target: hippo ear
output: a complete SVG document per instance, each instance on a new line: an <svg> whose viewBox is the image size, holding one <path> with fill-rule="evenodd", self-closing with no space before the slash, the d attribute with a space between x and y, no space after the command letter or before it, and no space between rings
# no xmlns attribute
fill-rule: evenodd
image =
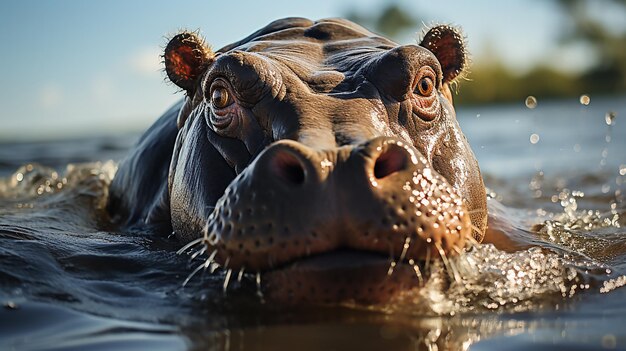
<svg viewBox="0 0 626 351"><path fill-rule="evenodd" d="M213 60L214 54L201 38L195 33L189 32L183 32L173 37L166 46L163 57L167 75L170 80L179 87L183 89L191 96L195 89L197 80L200 76Z"/></svg>
<svg viewBox="0 0 626 351"><path fill-rule="evenodd" d="M466 50L464 40L460 30L448 25L437 25L427 31L422 40L420 45L431 51L436 57L440 63L443 73L443 79L444 83L448 83L463 74L468 64L468 54Z"/></svg>

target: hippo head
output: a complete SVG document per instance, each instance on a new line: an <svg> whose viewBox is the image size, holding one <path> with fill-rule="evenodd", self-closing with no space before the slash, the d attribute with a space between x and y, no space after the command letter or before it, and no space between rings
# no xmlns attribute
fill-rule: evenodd
<svg viewBox="0 0 626 351"><path fill-rule="evenodd" d="M427 31L419 45L399 45L346 20L331 19L314 22L304 19L292 18L276 21L240 41L212 52L195 33L183 32L173 37L165 49L164 58L168 78L186 92L186 100L178 115L178 134L169 171L169 202L172 227L179 239L189 242L202 236L211 260L234 271L259 272L266 297L282 301L337 302L350 300L365 303L387 301L399 292L417 286L420 262L461 251L470 238L480 242L486 226L486 196L478 164L456 120L449 86L468 64L462 36L451 26L437 26Z"/></svg>

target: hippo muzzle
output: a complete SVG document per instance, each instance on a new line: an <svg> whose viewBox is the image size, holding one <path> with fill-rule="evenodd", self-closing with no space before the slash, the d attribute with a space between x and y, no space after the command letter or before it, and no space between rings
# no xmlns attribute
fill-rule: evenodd
<svg viewBox="0 0 626 351"><path fill-rule="evenodd" d="M419 263L432 253L432 257L460 250L471 233L470 217L461 198L448 183L429 166L426 159L413 147L396 138L378 137L360 145L318 151L291 140L278 141L269 147L229 185L208 219L206 229L206 244L215 250L215 259L236 270L242 269L254 272L270 272L266 275L269 297L292 302L297 301L327 302L350 299L368 303L384 301L395 292L418 284ZM391 274L392 265L397 267L395 274Z"/></svg>
<svg viewBox="0 0 626 351"><path fill-rule="evenodd" d="M431 27L419 44L400 46L349 21L333 19L314 22L296 17L277 21L239 41L213 53L195 33L184 32L173 37L165 50L164 59L168 78L188 95L178 110L175 124L171 115L145 135L138 152L121 166L111 188L113 194L109 209L133 202L124 198L156 192L144 210L127 210L127 217L149 223L164 223L181 241L206 245L207 263L222 266L229 271L254 273L262 282L265 297L284 302L334 303L339 302L380 303L418 285L423 278L422 265L430 259L443 259L462 251L468 241L481 241L486 225L486 197L478 164L456 120L449 85L464 72L467 60L461 34L450 26ZM154 161L149 168L142 163L160 145L155 139L165 134L172 154L166 168ZM134 178L166 173L166 186L137 188Z"/></svg>

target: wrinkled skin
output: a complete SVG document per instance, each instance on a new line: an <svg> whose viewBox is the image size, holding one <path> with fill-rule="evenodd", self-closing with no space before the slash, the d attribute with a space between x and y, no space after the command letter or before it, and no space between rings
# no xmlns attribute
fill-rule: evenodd
<svg viewBox="0 0 626 351"><path fill-rule="evenodd" d="M111 188L109 208L115 220L126 226L153 226L156 230L173 231L183 243L202 237L214 261L236 271L261 272L266 297L280 301L381 303L417 285L415 270L424 259L456 254L472 239L481 242L487 225L486 196L478 164L456 120L449 85L466 67L466 56L461 36L453 27L439 26L428 31L419 45L400 46L349 21L336 19L313 22L305 19L293 18L276 21L246 38L212 53L194 33L181 33L172 39L165 50L166 71L170 80L184 90L187 97L153 125L119 169Z"/></svg>

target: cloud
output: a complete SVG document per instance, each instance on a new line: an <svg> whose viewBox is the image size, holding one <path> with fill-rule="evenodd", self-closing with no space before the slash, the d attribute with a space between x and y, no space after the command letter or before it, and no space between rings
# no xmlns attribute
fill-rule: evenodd
<svg viewBox="0 0 626 351"><path fill-rule="evenodd" d="M128 60L129 65L132 70L142 75L153 75L159 72L162 67L161 60L161 49L157 47L151 47L138 50L131 54Z"/></svg>
<svg viewBox="0 0 626 351"><path fill-rule="evenodd" d="M46 109L50 109L58 107L63 101L63 90L58 84L54 83L45 83L41 88L39 94L39 102L42 107Z"/></svg>

